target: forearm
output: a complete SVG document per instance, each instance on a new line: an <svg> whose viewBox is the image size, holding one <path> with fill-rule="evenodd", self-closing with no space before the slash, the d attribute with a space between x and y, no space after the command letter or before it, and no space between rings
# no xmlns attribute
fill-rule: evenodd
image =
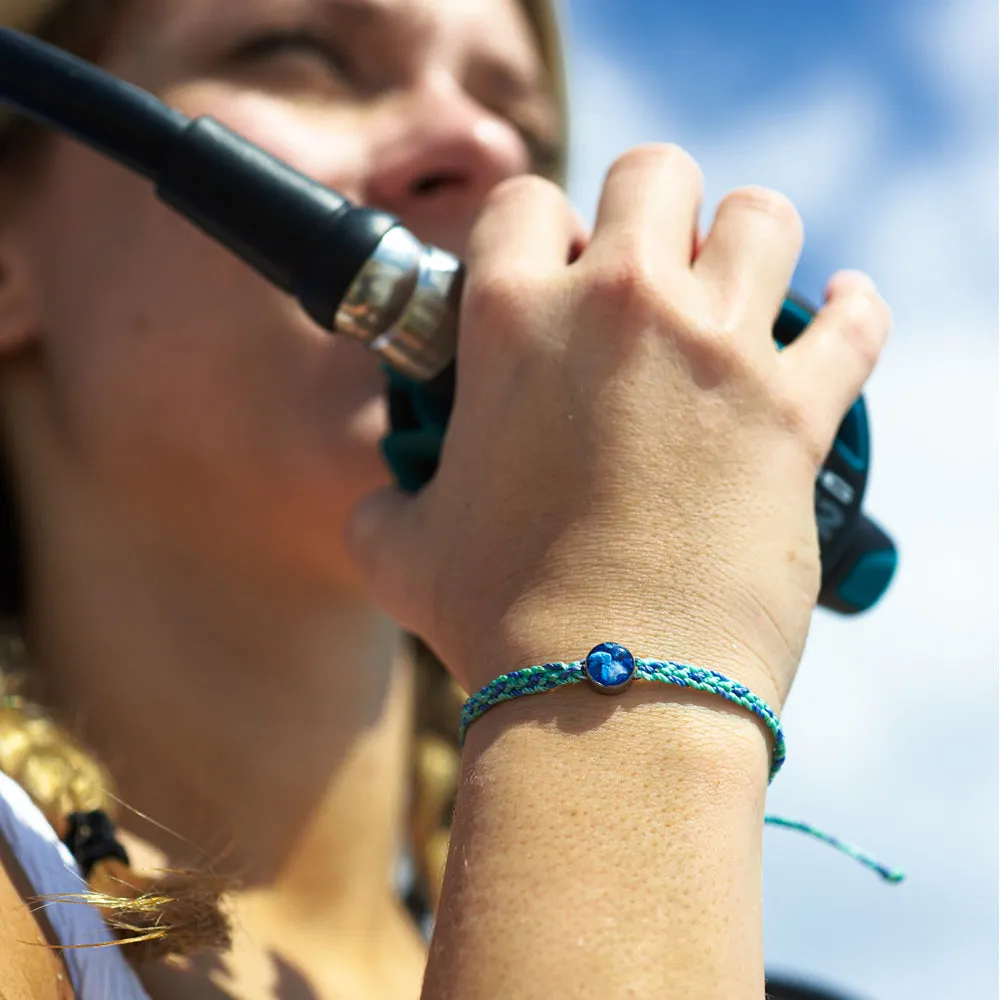
<svg viewBox="0 0 1000 1000"><path fill-rule="evenodd" d="M622 696L606 699L581 686L518 699L493 709L469 729L445 883L423 994L424 1000L509 1000L619 997L706 1000L761 1000L764 988L761 913L761 845L770 748L764 731L751 715L717 697L655 684L636 685Z"/></svg>

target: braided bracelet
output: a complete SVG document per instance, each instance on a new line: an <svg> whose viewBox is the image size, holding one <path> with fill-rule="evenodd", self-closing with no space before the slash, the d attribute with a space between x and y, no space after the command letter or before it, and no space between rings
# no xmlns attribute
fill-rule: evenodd
<svg viewBox="0 0 1000 1000"><path fill-rule="evenodd" d="M626 691L635 680L656 681L716 694L752 712L765 722L774 737L774 748L769 777L769 785L779 771L786 757L784 733L777 714L747 687L717 672L680 663L636 658L622 645L606 641L593 648L584 660L569 662L555 662L519 669L500 676L467 699L462 709L459 732L459 744L463 747L469 726L497 704L522 696L542 693L566 685L587 682L592 689L606 695L616 695ZM881 864L862 851L805 823L767 815L764 822L801 832L821 840L879 874L885 880L893 883L902 881L904 874Z"/></svg>

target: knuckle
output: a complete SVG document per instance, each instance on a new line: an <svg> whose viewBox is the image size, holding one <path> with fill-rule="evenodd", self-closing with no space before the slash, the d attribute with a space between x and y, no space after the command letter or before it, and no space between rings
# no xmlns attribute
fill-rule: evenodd
<svg viewBox="0 0 1000 1000"><path fill-rule="evenodd" d="M475 325L485 323L491 325L501 324L505 326L515 325L516 318L522 313L525 303L532 298L531 277L508 267L480 272L469 279L465 293L464 309L475 318Z"/></svg>
<svg viewBox="0 0 1000 1000"><path fill-rule="evenodd" d="M623 344L651 336L658 340L669 341L702 385L711 386L756 377L752 358L744 345L745 337L691 290L675 286L665 288L661 275L638 254L623 254L591 278L588 284L584 308L593 314L613 317L617 340Z"/></svg>
<svg viewBox="0 0 1000 1000"><path fill-rule="evenodd" d="M799 441L807 459L813 469L819 470L827 460L830 453L832 443L827 437L809 422L804 419L794 427Z"/></svg>
<svg viewBox="0 0 1000 1000"><path fill-rule="evenodd" d="M826 439L810 400L800 393L777 390L772 397L780 424L805 452L807 459L817 468L823 464L829 452L831 443Z"/></svg>
<svg viewBox="0 0 1000 1000"><path fill-rule="evenodd" d="M741 381L749 385L756 382L759 375L744 344L745 338L733 323L707 306L699 308L697 302L691 302L681 311L676 311L671 315L670 337L687 359L699 383L705 388Z"/></svg>
<svg viewBox="0 0 1000 1000"><path fill-rule="evenodd" d="M813 435L812 428L812 420L805 400L801 394L788 390L775 389L771 394L772 402L783 426L799 439L808 441Z"/></svg>
<svg viewBox="0 0 1000 1000"><path fill-rule="evenodd" d="M799 409L801 414L797 427L801 441L808 459L817 471L827 462L833 448L836 429L836 425L832 424L827 428L827 423L809 413L804 406Z"/></svg>
<svg viewBox="0 0 1000 1000"><path fill-rule="evenodd" d="M663 297L654 271L645 257L639 252L621 252L610 262L605 262L589 281L590 295L606 308L611 308L621 313L624 317L648 316L656 312L663 306Z"/></svg>

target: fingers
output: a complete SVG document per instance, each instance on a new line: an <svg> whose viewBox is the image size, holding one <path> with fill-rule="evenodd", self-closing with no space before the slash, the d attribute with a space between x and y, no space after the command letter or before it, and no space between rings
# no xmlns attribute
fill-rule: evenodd
<svg viewBox="0 0 1000 1000"><path fill-rule="evenodd" d="M808 411L810 424L818 428L825 444L832 441L845 414L860 394L875 366L890 332L891 311L869 276L857 271L840 271L828 283L825 303L799 338L777 356L779 364L787 369L792 386Z"/></svg>
<svg viewBox="0 0 1000 1000"><path fill-rule="evenodd" d="M367 497L355 506L345 526L344 539L345 547L363 582L377 598L380 604L404 629L413 625L405 620L405 611L412 603L406 591L407 586L411 586L399 572L400 565L420 565L415 543L421 534L416 525L419 498L407 497L391 487Z"/></svg>
<svg viewBox="0 0 1000 1000"><path fill-rule="evenodd" d="M521 176L504 182L491 191L470 236L466 261L470 276L494 271L498 266L507 269L513 266L524 273L540 276L561 270L586 241L587 235L584 225L562 190L549 181L533 176Z"/></svg>
<svg viewBox="0 0 1000 1000"><path fill-rule="evenodd" d="M677 146L662 144L637 147L617 160L608 172L599 205L593 237L587 255L593 257L599 254L616 258L624 251L635 254L636 249L651 259L689 271L701 203L703 184L700 168L690 155Z"/></svg>
<svg viewBox="0 0 1000 1000"><path fill-rule="evenodd" d="M797 210L786 197L764 188L746 187L733 192L720 203L712 226L693 265L693 272L720 306L729 325L738 328L749 326L769 330L779 312L791 281L803 245L803 226Z"/></svg>

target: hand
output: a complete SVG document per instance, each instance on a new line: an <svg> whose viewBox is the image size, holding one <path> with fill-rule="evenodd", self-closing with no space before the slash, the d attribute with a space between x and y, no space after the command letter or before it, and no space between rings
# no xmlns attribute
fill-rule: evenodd
<svg viewBox="0 0 1000 1000"><path fill-rule="evenodd" d="M829 283L825 304L801 338L779 354L770 335L802 248L802 223L788 199L763 189L743 188L725 198L703 243L695 240L703 181L695 161L677 146L646 146L620 157L607 176L592 239L574 260L575 216L559 188L531 176L506 182L491 193L471 238L462 313L455 406L436 478L415 498L388 490L363 502L348 529L348 542L377 599L403 627L422 636L471 692L501 673L541 661L578 659L601 640L622 641L638 656L676 659L725 672L780 709L799 663L821 580L812 486L842 418L870 374L890 328L889 310L865 275L842 271Z"/></svg>

